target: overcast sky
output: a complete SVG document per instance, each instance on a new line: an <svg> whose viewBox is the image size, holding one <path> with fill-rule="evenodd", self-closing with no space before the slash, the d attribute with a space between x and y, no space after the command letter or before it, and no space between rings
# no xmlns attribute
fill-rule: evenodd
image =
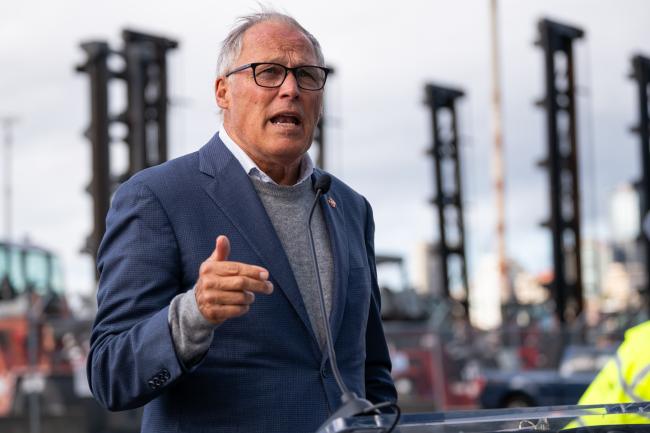
<svg viewBox="0 0 650 433"><path fill-rule="evenodd" d="M432 143L428 112L422 103L425 83L432 82L462 89L467 95L459 102L458 111L463 150L464 184L470 274L480 259L494 250L494 216L490 172L490 52L488 0L425 1L342 1L314 2L287 0L268 3L294 16L320 40L328 63L337 69L327 88L327 114L330 118L328 169L367 197L375 208L377 252L410 254L417 243L437 238L433 208L427 203L433 192L432 161L423 151ZM81 136L89 121L89 84L86 76L74 73L74 66L84 61L80 41L106 40L119 50L121 29L128 28L157 33L179 41L180 45L169 57L171 155L176 156L198 149L216 131L219 121L212 94L215 61L220 44L236 17L254 10L255 2L87 1L38 1L5 2L0 15L0 116L15 115L13 163L13 235L56 250L63 257L68 286L74 291L91 292L94 284L91 260L78 252L91 228L91 199L83 190L90 180L90 144ZM641 0L502 0L499 4L506 162L508 255L536 273L550 267L550 233L538 226L547 215L546 174L534 164L546 154L544 113L532 103L543 96L542 49L532 46L537 37L537 21L544 16L583 28L587 37L576 44L580 148L584 237L607 239L607 199L619 183L635 179L639 174L638 139L627 131L637 120L637 103L634 84L628 77L632 54L650 52L650 2ZM117 94L111 105L114 112L121 111L123 99ZM3 226L6 203L0 199Z"/></svg>

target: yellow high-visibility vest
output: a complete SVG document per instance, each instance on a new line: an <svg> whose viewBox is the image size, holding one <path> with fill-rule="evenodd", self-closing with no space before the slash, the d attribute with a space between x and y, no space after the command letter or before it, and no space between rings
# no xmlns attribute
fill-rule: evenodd
<svg viewBox="0 0 650 433"><path fill-rule="evenodd" d="M615 357L606 364L593 381L579 400L578 405L644 402L650 400L650 320L626 331L624 341L617 350ZM583 416L570 423L567 428L583 425L626 424L650 424L650 418L642 415L629 414L603 416L599 415Z"/></svg>

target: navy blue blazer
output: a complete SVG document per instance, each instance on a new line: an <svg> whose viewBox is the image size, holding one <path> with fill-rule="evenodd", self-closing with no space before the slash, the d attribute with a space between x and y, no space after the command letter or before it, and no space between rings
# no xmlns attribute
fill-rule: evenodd
<svg viewBox="0 0 650 433"><path fill-rule="evenodd" d="M111 410L123 410L145 405L142 432L313 432L339 404L340 395L325 352L320 349L287 258L263 205L242 167L216 135L198 151L136 174L118 189L107 217L107 228L98 253L99 283L97 316L93 327L87 371L92 393L101 404ZM396 401L396 394L390 374L390 361L380 319L380 304L374 258L372 209L364 198L334 177L329 193L320 200L335 257L333 299L330 320L338 362L345 382L351 390L373 402ZM228 235L231 245L230 260L259 265L268 269L275 289L272 295L259 295L247 315L226 321L215 330L212 344L201 362L187 369L176 356L168 323L168 307L172 298L194 286L200 264L211 255L217 235ZM329 196L337 203L335 208L326 203ZM323 173L316 168L314 177Z"/></svg>

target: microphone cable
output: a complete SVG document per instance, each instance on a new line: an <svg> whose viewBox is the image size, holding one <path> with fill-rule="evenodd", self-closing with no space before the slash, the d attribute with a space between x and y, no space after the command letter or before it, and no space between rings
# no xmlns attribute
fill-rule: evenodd
<svg viewBox="0 0 650 433"><path fill-rule="evenodd" d="M342 393L341 400L343 405L339 410L343 409L341 417L361 415L381 414L380 409L385 408L393 408L395 412L395 417L392 424L384 433L392 433L401 418L401 410L395 402L384 402L372 405L369 401L360 398L354 393L349 391L343 380L339 370L333 345L333 339L329 324L329 320L326 309L324 296L311 224L314 212L321 196L329 191L331 184L331 177L325 173L316 179L313 186L316 196L310 210L308 221L308 231L312 257L312 261L316 272L316 279L319 291L319 300L321 314L326 326L325 327L326 342L332 371L338 386Z"/></svg>
<svg viewBox="0 0 650 433"><path fill-rule="evenodd" d="M322 175L316 181L313 187L316 193L316 196L310 210L308 221L308 231L313 263L316 273L316 277L319 290L319 300L321 315L326 324L325 328L326 340L330 359L330 363L334 376L340 390L341 389L346 398L350 393L342 378L338 369L338 365L336 359L336 355L333 349L333 340L326 311L325 301L321 282L320 273L311 225L312 220L315 209L321 196L329 191L331 184L331 177L327 175Z"/></svg>

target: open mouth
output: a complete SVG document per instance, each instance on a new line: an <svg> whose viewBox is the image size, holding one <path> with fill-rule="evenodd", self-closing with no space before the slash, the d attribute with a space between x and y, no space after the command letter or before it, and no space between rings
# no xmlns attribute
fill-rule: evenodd
<svg viewBox="0 0 650 433"><path fill-rule="evenodd" d="M280 114L273 116L270 120L272 124L279 125L293 125L297 126L301 124L301 119L297 115L289 114Z"/></svg>

